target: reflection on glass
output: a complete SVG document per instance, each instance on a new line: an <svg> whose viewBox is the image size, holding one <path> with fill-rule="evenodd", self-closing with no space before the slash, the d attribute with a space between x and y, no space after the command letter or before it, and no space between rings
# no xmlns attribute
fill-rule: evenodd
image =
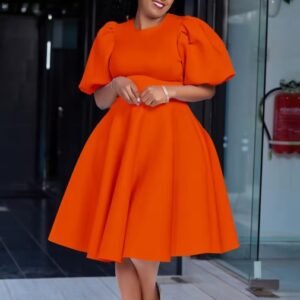
<svg viewBox="0 0 300 300"><path fill-rule="evenodd" d="M237 73L236 77L227 84L225 120L225 134L223 138L224 156L224 173L241 245L237 250L224 254L219 262L240 274L242 278L247 279L259 278L264 279L280 279L279 292L300 293L300 222L299 213L300 209L299 198L300 189L299 182L300 163L299 156L276 155L270 160L268 154L267 138L262 136L262 125L259 118L259 103L264 94L273 88L278 86L281 79L292 80L297 80L299 76L299 58L300 44L295 43L295 37L300 24L300 20L291 25L290 19L298 20L297 13L300 9L300 2L294 1L289 4L282 2L279 13L275 16L268 14L266 8L267 0L228 0L227 44ZM265 119L272 125L274 100L270 98L265 108ZM268 36L265 35L268 22ZM285 46L294 44L293 48ZM268 49L266 57L267 41Z"/></svg>

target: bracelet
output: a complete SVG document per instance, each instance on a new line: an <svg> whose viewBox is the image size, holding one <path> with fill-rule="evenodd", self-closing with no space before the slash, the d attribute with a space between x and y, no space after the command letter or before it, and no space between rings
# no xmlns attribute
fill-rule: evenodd
<svg viewBox="0 0 300 300"><path fill-rule="evenodd" d="M111 88L114 92L116 92L113 86L113 80L111 80L111 82L109 84Z"/></svg>
<svg viewBox="0 0 300 300"><path fill-rule="evenodd" d="M165 86L162 86L162 88L167 97L167 102L169 102L170 96L169 98L169 94Z"/></svg>

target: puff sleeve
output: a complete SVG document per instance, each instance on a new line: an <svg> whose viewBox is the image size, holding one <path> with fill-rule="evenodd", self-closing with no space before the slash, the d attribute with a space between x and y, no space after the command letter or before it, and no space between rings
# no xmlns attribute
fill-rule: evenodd
<svg viewBox="0 0 300 300"><path fill-rule="evenodd" d="M203 84L218 85L230 79L236 74L230 58L229 54L223 41L218 35L207 23L200 19L192 16L183 16L181 25L179 31L178 40L178 50L183 66L183 83L197 85Z"/></svg>
<svg viewBox="0 0 300 300"><path fill-rule="evenodd" d="M114 39L116 28L118 23L114 21L108 21L99 29L91 47L85 67L81 80L78 86L81 91L89 95L91 95L98 88L105 85L111 81L111 76L109 70L109 59L113 49L114 45Z"/></svg>

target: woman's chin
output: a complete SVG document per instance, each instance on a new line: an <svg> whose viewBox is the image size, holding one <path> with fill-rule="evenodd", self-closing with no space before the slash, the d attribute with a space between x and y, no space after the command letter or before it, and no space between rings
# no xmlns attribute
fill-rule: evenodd
<svg viewBox="0 0 300 300"><path fill-rule="evenodd" d="M148 15L150 16L148 17L155 18L160 18L164 16L166 12L167 11L158 11L154 9L151 9Z"/></svg>
<svg viewBox="0 0 300 300"><path fill-rule="evenodd" d="M160 8L155 5L154 2L151 1L150 6L150 11L152 16L155 17L161 17L167 12L167 8L166 7Z"/></svg>

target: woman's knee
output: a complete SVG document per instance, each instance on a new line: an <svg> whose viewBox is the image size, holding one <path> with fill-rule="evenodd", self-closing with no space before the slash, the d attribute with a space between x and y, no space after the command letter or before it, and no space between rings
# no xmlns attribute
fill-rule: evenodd
<svg viewBox="0 0 300 300"><path fill-rule="evenodd" d="M131 262L130 258L123 258L121 262L115 262L115 267L118 268L125 268L131 266L132 266L132 262Z"/></svg>
<svg viewBox="0 0 300 300"><path fill-rule="evenodd" d="M134 265L138 268L142 268L144 269L146 268L151 269L155 269L155 271L158 267L160 262L158 261L152 261L146 260L135 258L130 258L130 259Z"/></svg>

